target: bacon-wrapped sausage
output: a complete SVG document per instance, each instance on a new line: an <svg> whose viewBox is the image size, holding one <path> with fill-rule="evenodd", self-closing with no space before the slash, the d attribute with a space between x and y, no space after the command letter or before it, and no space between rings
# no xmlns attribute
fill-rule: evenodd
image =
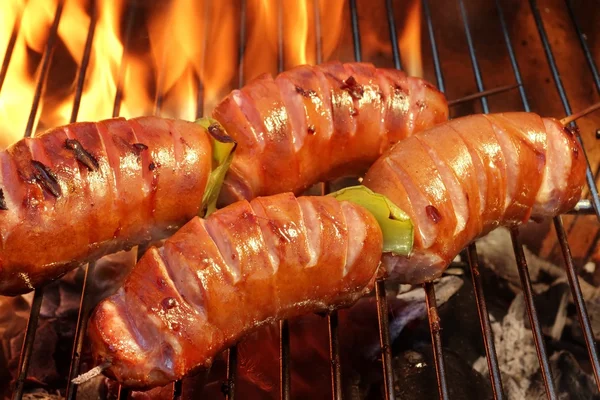
<svg viewBox="0 0 600 400"><path fill-rule="evenodd" d="M0 295L14 295L29 291L81 264L98 258L105 254L164 237L179 228L199 211L212 163L211 146L205 130L193 123L149 117L130 120L116 119L93 123L76 123L51 130L36 138L22 140L0 154L0 218ZM238 145L220 199L221 206L243 199L289 191L297 194L318 181L363 172L393 142L447 119L448 109L443 95L428 83L395 70L378 69L364 63L330 64L297 67L276 77L264 76L233 92L212 113ZM216 137L226 134L218 123L207 128Z"/></svg>
<svg viewBox="0 0 600 400"><path fill-rule="evenodd" d="M316 183L340 177L363 174L381 154L394 143L422 130L446 121L448 117L448 105L441 92L424 80L407 76L401 71L389 69L377 69L372 64L331 62L315 66L298 66L277 76L264 75L247 84L244 88L232 92L216 107L212 115L238 143L238 148L221 193L220 204L227 204L240 200L290 191L297 194Z"/></svg>
<svg viewBox="0 0 600 400"><path fill-rule="evenodd" d="M106 373L129 387L145 388L162 385L182 377L197 368L209 365L216 354L238 341L243 335L266 323L307 313L323 311L351 305L372 288L378 268L382 247L382 234L375 218L365 209L355 204L328 197L295 197L290 193L238 202L214 213L205 219L195 218L166 241L163 247L149 249L134 268L121 289L114 295L101 302L90 317L88 332L98 363L111 363Z"/></svg>
<svg viewBox="0 0 600 400"><path fill-rule="evenodd" d="M212 161L212 148L208 134L200 125L189 122L149 117L127 120L121 118L92 123L75 123L51 130L37 137L22 139L0 154L0 295L14 295L27 292L49 280L55 279L81 263L172 233L199 212Z"/></svg>
<svg viewBox="0 0 600 400"><path fill-rule="evenodd" d="M409 215L414 227L414 246L409 257L385 253L383 259L390 277L409 283L420 283L438 277L454 257L470 242L500 225L513 226L534 219L557 215L572 208L580 198L585 179L586 164L582 149L572 132L562 126L559 121L529 113L512 113L468 116L447 122L413 136L392 147L373 165L366 175L363 184L375 192L383 194Z"/></svg>

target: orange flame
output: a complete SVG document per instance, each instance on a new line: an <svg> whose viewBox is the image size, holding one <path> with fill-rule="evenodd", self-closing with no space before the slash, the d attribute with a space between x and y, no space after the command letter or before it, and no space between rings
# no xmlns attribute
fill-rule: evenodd
<svg viewBox="0 0 600 400"><path fill-rule="evenodd" d="M93 27L93 39L77 116L78 121L95 121L111 117L119 84L122 90L119 114L126 117L154 114L160 100L160 115L192 120L200 113L209 114L219 100L242 81L246 82L265 72L276 74L280 68L287 69L300 64L313 64L320 60L328 60L337 47L344 22L343 12L347 3L343 0L301 0L292 2L273 0L247 0L243 15L236 1L172 0L157 2L147 9L147 20L134 23L132 47L124 53L125 14L133 5L127 0L95 1L96 10L91 10L89 0L65 0L58 28L56 45L45 90L40 102L35 129L40 130L68 123L73 110L73 103L89 31ZM0 90L0 149L21 138L28 119L40 73L41 63L59 0L2 0L0 4L0 53L6 49L15 26L20 26L5 79ZM245 18L245 34L240 32L242 14Z"/></svg>
<svg viewBox="0 0 600 400"><path fill-rule="evenodd" d="M409 8L404 28L398 40L399 46L406 72L410 75L419 77L423 77L422 57L421 46L421 1L417 0L413 0L413 1Z"/></svg>

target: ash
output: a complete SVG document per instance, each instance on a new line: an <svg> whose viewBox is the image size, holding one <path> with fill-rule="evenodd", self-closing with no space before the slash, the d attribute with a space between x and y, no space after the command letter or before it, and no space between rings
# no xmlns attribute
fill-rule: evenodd
<svg viewBox="0 0 600 400"><path fill-rule="evenodd" d="M536 304L542 325L554 386L560 399L600 399L600 395L590 370L588 356L577 318L570 305L571 301L566 275L563 269L540 258L526 248L525 253L534 288ZM505 393L509 399L539 399L546 398L545 387L528 318L526 305L520 286L517 265L510 249L511 245L509 232L505 229L498 229L478 242L478 252L481 260L491 273L505 281L507 287L516 293L505 316L497 319L491 314L492 328ZM594 333L596 337L600 331L600 291L580 277L580 283L591 319ZM486 357L479 357L473 364L473 369L488 377ZM486 292L488 299L491 293Z"/></svg>
<svg viewBox="0 0 600 400"><path fill-rule="evenodd" d="M546 396L508 230L499 228L477 242L485 294L493 330L504 390L508 399L542 399ZM587 353L563 269L536 256L533 252L525 249L554 383L560 399L600 399L592 376ZM469 268L458 256L443 277L435 282L438 309L441 320L444 355L450 398L483 399L493 398ZM79 307L83 270L79 269L47 287L36 337L29 375L25 388L24 399L53 399L64 398ZM397 398L407 400L439 397L423 287L388 283L386 287L393 355L394 389ZM351 308L338 312L344 398L355 400L379 399L383 397L383 381L376 304L374 296L363 299ZM307 315L290 321L291 336L292 398L331 399L331 384L327 319L317 315ZM235 391L245 399L275 399L279 397L279 328L275 323L247 336L238 344L238 377ZM10 298L0 298L0 386L4 399L10 396L32 298L32 294ZM97 263L90 280L93 284L91 306L115 291L135 261L135 249L102 259ZM224 356L216 359L211 369L184 379L181 399L223 398L226 363ZM77 399L117 399L117 384L100 375L78 386ZM600 289L581 278L580 282L596 336L600 334ZM145 392L131 392L131 399L172 399L173 391L171 385ZM89 356L89 349L84 345L80 372L84 373L95 366Z"/></svg>

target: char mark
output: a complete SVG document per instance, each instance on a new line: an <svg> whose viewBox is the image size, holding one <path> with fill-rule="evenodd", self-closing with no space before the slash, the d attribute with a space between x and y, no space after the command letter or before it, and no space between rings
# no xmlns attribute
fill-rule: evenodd
<svg viewBox="0 0 600 400"><path fill-rule="evenodd" d="M0 189L0 210L8 210L5 199L3 189Z"/></svg>
<svg viewBox="0 0 600 400"><path fill-rule="evenodd" d="M66 139L65 146L67 149L72 150L77 160L84 165L91 171L95 171L99 169L99 164L97 160L84 148L78 140L72 139Z"/></svg>
<svg viewBox="0 0 600 400"><path fill-rule="evenodd" d="M46 190L56 198L60 197L62 193L61 188L55 176L51 170L41 162L34 160L31 161L34 172L34 177L37 182Z"/></svg>
<svg viewBox="0 0 600 400"><path fill-rule="evenodd" d="M360 85L358 83L354 77L350 75L350 77L343 81L342 86L341 84L341 89L347 91L353 99L357 100L361 99L364 94L364 88Z"/></svg>

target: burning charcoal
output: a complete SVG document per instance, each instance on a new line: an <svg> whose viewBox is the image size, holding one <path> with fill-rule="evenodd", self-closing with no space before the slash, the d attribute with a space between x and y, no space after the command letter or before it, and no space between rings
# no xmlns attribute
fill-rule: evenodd
<svg viewBox="0 0 600 400"><path fill-rule="evenodd" d="M525 302L523 295L519 294L515 298L502 322L492 321L492 329L494 334L496 350L505 392L509 399L524 399L527 390L531 384L531 379L540 369L532 333L525 325L527 318ZM474 369L486 375L488 375L486 357L482 357L474 363Z"/></svg>
<svg viewBox="0 0 600 400"><path fill-rule="evenodd" d="M349 309L338 311L340 354L343 372L343 384L344 398L353 399L365 398L368 389L382 381L381 373L380 348L376 300L373 296L362 299ZM292 371L292 398L331 398L331 383L327 318L312 314L290 320L290 344ZM278 324L272 324L247 336L238 346L238 378L236 382L236 390L244 395L245 399L277 398L279 393L279 333ZM398 289L388 292L389 320L391 339L397 338L404 329L415 321L426 317L425 297L421 286L398 295ZM203 395L208 397L221 395L225 361L218 358L213 365L209 379ZM442 278L436 285L437 298L438 304L443 304L457 292L463 284L463 279L454 276Z"/></svg>
<svg viewBox="0 0 600 400"><path fill-rule="evenodd" d="M409 400L414 399L433 399L439 396L438 391L435 364L431 345L423 345L414 350L408 350L393 358L392 364L395 375L394 384L394 391L397 398ZM444 357L450 398L463 399L486 399L492 397L489 381L476 371L457 354L448 349L444 349ZM376 399L384 397L382 384L377 390L371 390L367 399Z"/></svg>
<svg viewBox="0 0 600 400"><path fill-rule="evenodd" d="M513 250L509 231L505 228L497 228L481 239L477 241L477 247L480 260L485 266L510 283L515 293L520 291L520 280ZM528 268L531 279L534 284L534 290L539 293L546 290L551 283L557 278L565 276L563 269L537 256L526 247L524 247L524 251L528 264Z"/></svg>
<svg viewBox="0 0 600 400"><path fill-rule="evenodd" d="M91 293L92 297L90 303L92 307L100 301L116 292L123 282L126 276L136 263L138 246L128 251L123 251L105 256L96 262L95 266L90 276L90 281L92 284Z"/></svg>
<svg viewBox="0 0 600 400"><path fill-rule="evenodd" d="M566 351L562 351L554 354L549 358L553 379L557 393L559 394L558 398L562 400L600 400L600 394L592 377L584 372L573 355ZM526 394L526 399L540 399L546 397L544 383L539 371L532 379L532 383Z"/></svg>
<svg viewBox="0 0 600 400"><path fill-rule="evenodd" d="M57 331L53 320L41 320L39 323L34 344L28 375L31 379L28 381L35 386L44 386L62 383L63 377L59 374L54 357L59 338ZM24 337L24 332L23 332L11 342L13 347L11 350L12 357L9 361L8 366L14 378L18 364L21 348Z"/></svg>

